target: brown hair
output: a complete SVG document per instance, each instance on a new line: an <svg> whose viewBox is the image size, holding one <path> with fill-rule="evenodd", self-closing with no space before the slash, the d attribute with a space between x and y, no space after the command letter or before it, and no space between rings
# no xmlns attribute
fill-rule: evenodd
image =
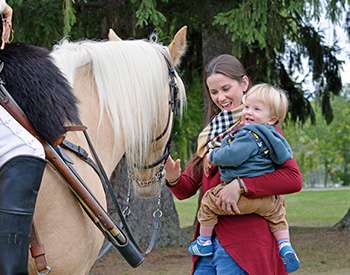
<svg viewBox="0 0 350 275"><path fill-rule="evenodd" d="M242 81L242 77L247 75L246 71L241 62L235 57L231 55L227 54L223 54L218 56L211 59L207 65L204 70L203 77L204 97L206 98L205 103L206 101L206 125L212 120L214 116L218 114L221 110L217 107L211 99L208 86L207 85L207 78L213 74L218 73L237 81L240 82ZM202 158L194 154L190 162L193 166L192 172L198 175L202 175L203 171L203 167ZM251 85L249 82L248 90Z"/></svg>

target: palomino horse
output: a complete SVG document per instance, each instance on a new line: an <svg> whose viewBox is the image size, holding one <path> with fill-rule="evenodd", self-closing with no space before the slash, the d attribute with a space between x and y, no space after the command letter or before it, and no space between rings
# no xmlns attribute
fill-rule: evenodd
<svg viewBox="0 0 350 275"><path fill-rule="evenodd" d="M109 41L101 42L84 41L76 43L64 42L56 47L51 55L54 62L73 87L73 92L78 101L78 109L81 122L88 127L88 131L97 152L109 176L125 153L129 164L136 169L135 175L139 178L139 183L145 182L148 184L139 184L136 189L143 195L155 194L154 186L146 186L156 181L151 178L160 171L158 166L148 169L137 168L156 162L162 156L172 128L168 126L173 114L169 112L170 80L167 59L171 66L176 66L185 50L187 28L183 27L176 35L168 48L156 43L140 40L122 41L112 32ZM48 262L52 269L52 274L87 274L93 265L102 246L104 237L83 211L62 178L51 166L47 167L39 194L34 218L40 238L44 245ZM92 169L73 155L69 154L75 165L76 169L83 178L92 192L102 205L106 208L106 198L102 187ZM85 148L89 148L81 132L68 132L66 139ZM178 98L183 101L185 97L184 85L176 73L175 79L179 88ZM29 264L30 274L36 274L34 263L31 259Z"/></svg>

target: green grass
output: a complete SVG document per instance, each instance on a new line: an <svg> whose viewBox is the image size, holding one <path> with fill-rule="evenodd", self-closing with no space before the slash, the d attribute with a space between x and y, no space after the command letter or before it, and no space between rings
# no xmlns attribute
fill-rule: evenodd
<svg viewBox="0 0 350 275"><path fill-rule="evenodd" d="M328 227L333 225L341 219L350 207L350 189L342 190L308 191L304 191L300 193L285 196L286 200L287 216L288 221L291 226L316 227ZM183 227L191 226L194 220L195 212L197 208L197 204L198 196L195 196L190 199L184 200L183 201L175 200L176 207L180 218L180 226Z"/></svg>
<svg viewBox="0 0 350 275"><path fill-rule="evenodd" d="M299 193L286 196L287 218L290 225L295 226L318 227L327 227L332 226L340 220L346 213L350 206L350 189L340 190L310 191L306 191Z"/></svg>

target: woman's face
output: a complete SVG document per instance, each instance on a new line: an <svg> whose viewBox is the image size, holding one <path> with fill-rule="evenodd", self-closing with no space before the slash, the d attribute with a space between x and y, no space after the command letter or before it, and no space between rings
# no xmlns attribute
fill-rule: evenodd
<svg viewBox="0 0 350 275"><path fill-rule="evenodd" d="M241 82L239 82L224 75L219 73L214 73L208 77L206 81L211 99L218 108L222 111L230 111L237 107L241 104L241 100L243 95L243 92L247 90L249 83L248 77L243 76Z"/></svg>

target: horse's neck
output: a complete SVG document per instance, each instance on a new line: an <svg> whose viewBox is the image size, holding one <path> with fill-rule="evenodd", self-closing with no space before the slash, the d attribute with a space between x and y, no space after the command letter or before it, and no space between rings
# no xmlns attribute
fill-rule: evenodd
<svg viewBox="0 0 350 275"><path fill-rule="evenodd" d="M110 175L122 157L125 151L124 142L122 133L122 129L118 129L116 132L118 136L116 137L118 141L114 146L115 135L111 125L110 119L105 111L103 111L102 119L100 121L100 106L95 82L92 74L90 65L86 65L77 69L74 80L74 94L78 99L79 103L78 107L81 120L84 125L88 127L88 132L90 137L101 160L104 165L106 170ZM82 134L71 133L69 137L79 143L83 142L85 147L86 145L85 141L82 141Z"/></svg>

